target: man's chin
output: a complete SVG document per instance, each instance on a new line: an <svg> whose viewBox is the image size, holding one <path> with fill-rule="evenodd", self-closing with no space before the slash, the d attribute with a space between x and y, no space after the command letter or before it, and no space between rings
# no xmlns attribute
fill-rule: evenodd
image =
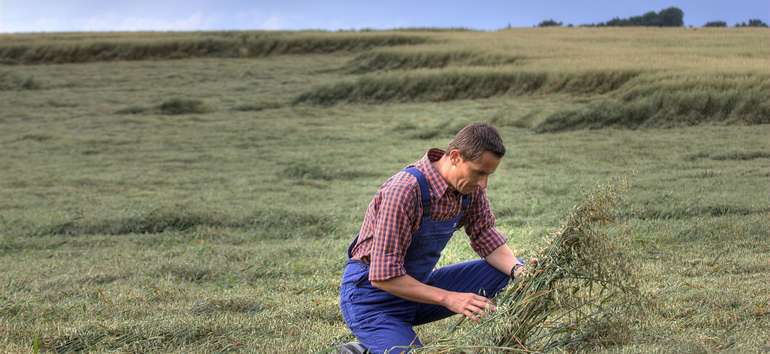
<svg viewBox="0 0 770 354"><path fill-rule="evenodd" d="M460 188L456 186L453 186L454 189L461 194L466 195L471 194L474 190L475 192L475 187L471 188L467 188L467 187Z"/></svg>

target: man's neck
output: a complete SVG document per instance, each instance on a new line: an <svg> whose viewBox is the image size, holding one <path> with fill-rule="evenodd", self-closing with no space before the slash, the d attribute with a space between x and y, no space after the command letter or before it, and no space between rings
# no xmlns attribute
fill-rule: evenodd
<svg viewBox="0 0 770 354"><path fill-rule="evenodd" d="M436 170L439 174L447 183L451 188L454 188L450 182L448 178L448 173L451 166L451 162L448 154L445 154L438 160L431 163Z"/></svg>

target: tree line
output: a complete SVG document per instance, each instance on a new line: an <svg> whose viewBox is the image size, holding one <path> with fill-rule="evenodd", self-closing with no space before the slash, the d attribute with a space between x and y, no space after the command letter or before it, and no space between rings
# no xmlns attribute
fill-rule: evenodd
<svg viewBox="0 0 770 354"><path fill-rule="evenodd" d="M634 16L627 18L622 18L616 17L606 22L586 24L579 25L582 27L612 27L635 26L664 27L680 27L684 25L683 19L685 13L680 9L676 7L669 7L658 12L650 11L640 16ZM734 27L769 27L766 23L759 19L749 19L748 22L742 22L736 23ZM560 27L565 25L561 22L552 19L547 19L538 23L537 27ZM726 21L709 21L702 27L727 27ZM571 23L566 27L574 27Z"/></svg>

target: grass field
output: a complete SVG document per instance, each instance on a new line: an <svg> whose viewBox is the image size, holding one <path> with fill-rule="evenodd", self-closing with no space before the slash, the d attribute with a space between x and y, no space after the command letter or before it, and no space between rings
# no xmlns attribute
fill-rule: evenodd
<svg viewBox="0 0 770 354"><path fill-rule="evenodd" d="M0 352L58 351L185 352L314 352L351 339L337 306L338 286L348 245L374 192L387 177L419 158L429 147L444 147L457 130L470 121L487 121L498 125L509 152L490 181L489 196L499 224L513 250L530 255L584 193L616 177L628 177L631 185L624 214L633 231L631 247L641 267L638 276L646 306L644 313L623 319L631 330L597 352L770 352L770 209L768 205L770 173L770 47L767 29L512 29L498 32L428 31L271 33L267 32L0 35L0 181ZM457 234L443 254L441 265L476 258L463 234ZM425 343L444 334L456 317L416 328Z"/></svg>

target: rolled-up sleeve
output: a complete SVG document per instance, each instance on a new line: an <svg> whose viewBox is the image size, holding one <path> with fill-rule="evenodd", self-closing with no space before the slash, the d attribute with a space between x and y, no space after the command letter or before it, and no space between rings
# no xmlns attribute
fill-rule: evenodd
<svg viewBox="0 0 770 354"><path fill-rule="evenodd" d="M465 230L470 239L471 247L480 257L484 258L496 249L507 242L506 238L496 229L495 224L496 220L494 214L492 213L485 189L479 188L473 197L465 219Z"/></svg>
<svg viewBox="0 0 770 354"><path fill-rule="evenodd" d="M411 236L415 215L415 201L417 196L416 183L392 183L380 190L381 204L377 214L370 260L369 281L380 281L405 275L406 271L404 263L406 251L411 243Z"/></svg>

